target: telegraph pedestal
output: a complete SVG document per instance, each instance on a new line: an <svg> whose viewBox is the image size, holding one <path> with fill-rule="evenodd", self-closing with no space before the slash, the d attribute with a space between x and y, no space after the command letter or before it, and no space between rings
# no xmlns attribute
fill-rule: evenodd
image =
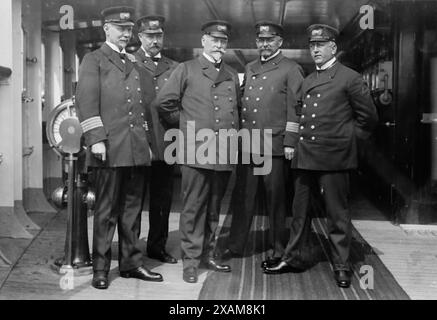
<svg viewBox="0 0 437 320"><path fill-rule="evenodd" d="M51 267L60 274L72 275L76 276L92 274L92 262L89 251L87 223L87 212L94 204L95 197L93 192L88 188L86 173L84 171L84 161L85 151L82 141L82 129L74 108L74 98L65 101L56 107L50 114L47 129L47 135L50 145L59 155L63 157L64 171L67 177L63 186L56 189L52 195L52 200L59 209L67 208L67 228L65 244L65 253L63 257L56 259Z"/></svg>

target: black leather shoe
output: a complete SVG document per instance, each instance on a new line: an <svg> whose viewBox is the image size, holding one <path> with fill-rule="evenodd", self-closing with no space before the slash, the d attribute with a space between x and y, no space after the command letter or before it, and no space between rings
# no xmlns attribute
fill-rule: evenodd
<svg viewBox="0 0 437 320"><path fill-rule="evenodd" d="M338 286L343 288L347 288L350 286L351 282L350 276L350 272L346 270L337 270L333 273L335 273L335 279L337 283Z"/></svg>
<svg viewBox="0 0 437 320"><path fill-rule="evenodd" d="M97 289L107 289L109 285L108 276L107 272L101 271L97 271L93 273L92 286Z"/></svg>
<svg viewBox="0 0 437 320"><path fill-rule="evenodd" d="M204 260L204 264L208 269L213 270L219 272L229 272L231 271L231 267L228 265L223 264L219 264L212 258L205 261Z"/></svg>
<svg viewBox="0 0 437 320"><path fill-rule="evenodd" d="M303 271L304 270L291 266L285 262L284 261L280 261L277 265L274 265L270 267L265 267L262 271L266 274L274 274L293 273L299 273Z"/></svg>
<svg viewBox="0 0 437 320"><path fill-rule="evenodd" d="M183 279L185 282L192 283L196 283L198 280L197 269L194 267L188 267L183 270Z"/></svg>
<svg viewBox="0 0 437 320"><path fill-rule="evenodd" d="M162 282L163 278L161 274L153 272L143 267L139 267L137 268L132 270L120 272L120 276L124 278L135 278L146 281Z"/></svg>
<svg viewBox="0 0 437 320"><path fill-rule="evenodd" d="M166 252L164 251L162 251L158 253L152 253L148 254L148 257L154 259L158 260L164 263L175 264L177 263L177 259L173 257Z"/></svg>
<svg viewBox="0 0 437 320"><path fill-rule="evenodd" d="M242 256L236 253L235 253L229 249L225 249L227 250L223 251L220 257L221 260L223 261L227 261L233 258L238 258Z"/></svg>
<svg viewBox="0 0 437 320"><path fill-rule="evenodd" d="M278 264L281 260L281 259L282 258L278 257L273 258L269 257L261 263L261 268L272 267Z"/></svg>

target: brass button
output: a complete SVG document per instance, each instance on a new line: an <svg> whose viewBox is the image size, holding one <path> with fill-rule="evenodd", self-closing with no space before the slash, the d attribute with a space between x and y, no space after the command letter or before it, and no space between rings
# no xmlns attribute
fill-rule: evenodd
<svg viewBox="0 0 437 320"><path fill-rule="evenodd" d="M253 112L256 113L257 111L257 109L254 109Z"/></svg>
<svg viewBox="0 0 437 320"><path fill-rule="evenodd" d="M129 90L129 87L126 87L126 90Z"/></svg>
<svg viewBox="0 0 437 320"><path fill-rule="evenodd" d="M218 119L216 119L216 123L219 123L220 120Z"/></svg>
<svg viewBox="0 0 437 320"><path fill-rule="evenodd" d="M254 124L256 124L256 121L251 122Z"/></svg>
<svg viewBox="0 0 437 320"><path fill-rule="evenodd" d="M260 87L259 90L263 90L263 87Z"/></svg>
<svg viewBox="0 0 437 320"><path fill-rule="evenodd" d="M254 88L251 86L249 86L249 90L252 90Z"/></svg>
<svg viewBox="0 0 437 320"><path fill-rule="evenodd" d="M317 107L318 106L317 103L314 103L314 107Z"/></svg>
<svg viewBox="0 0 437 320"><path fill-rule="evenodd" d="M132 112L129 112L129 115L132 115Z"/></svg>
<svg viewBox="0 0 437 320"><path fill-rule="evenodd" d="M155 90L159 90L159 87L157 86L156 85Z"/></svg>
<svg viewBox="0 0 437 320"><path fill-rule="evenodd" d="M306 108L306 104L303 104L303 108Z"/></svg>
<svg viewBox="0 0 437 320"><path fill-rule="evenodd" d="M320 98L321 96L320 92L319 94L318 92L317 97Z"/></svg>
<svg viewBox="0 0 437 320"><path fill-rule="evenodd" d="M303 140L305 138L301 137L300 136L300 140Z"/></svg>
<svg viewBox="0 0 437 320"><path fill-rule="evenodd" d="M245 123L245 119L242 119L242 123Z"/></svg>
<svg viewBox="0 0 437 320"><path fill-rule="evenodd" d="M311 129L314 130L315 128L314 124L313 126L312 124Z"/></svg>
<svg viewBox="0 0 437 320"><path fill-rule="evenodd" d="M311 97L308 93L306 97L309 99Z"/></svg>
<svg viewBox="0 0 437 320"><path fill-rule="evenodd" d="M314 142L315 138L314 135L313 137L312 135L311 140L313 140Z"/></svg>
<svg viewBox="0 0 437 320"><path fill-rule="evenodd" d="M133 128L135 126L132 124L130 124L130 127Z"/></svg>
<svg viewBox="0 0 437 320"><path fill-rule="evenodd" d="M316 114L312 114L312 118L315 118L316 116Z"/></svg>
<svg viewBox="0 0 437 320"><path fill-rule="evenodd" d="M304 128L304 126L300 126L300 129L303 130Z"/></svg>
<svg viewBox="0 0 437 320"><path fill-rule="evenodd" d="M264 75L262 79L264 79L264 80L268 78L265 76Z"/></svg>
<svg viewBox="0 0 437 320"><path fill-rule="evenodd" d="M248 109L245 108L243 108L243 112L244 112Z"/></svg>
<svg viewBox="0 0 437 320"><path fill-rule="evenodd" d="M258 97L257 96L256 101L260 101L260 98Z"/></svg>
<svg viewBox="0 0 437 320"><path fill-rule="evenodd" d="M252 76L252 79L255 80L256 78L256 76Z"/></svg>
<svg viewBox="0 0 437 320"><path fill-rule="evenodd" d="M130 103L131 101L131 99L128 99L127 102Z"/></svg>
<svg viewBox="0 0 437 320"><path fill-rule="evenodd" d="M220 109L217 107L215 107L215 110L218 111Z"/></svg>
<svg viewBox="0 0 437 320"><path fill-rule="evenodd" d="M304 115L301 115L302 120L304 117Z"/></svg>
<svg viewBox="0 0 437 320"><path fill-rule="evenodd" d="M217 100L218 98L218 96L214 96L214 99Z"/></svg>
<svg viewBox="0 0 437 320"><path fill-rule="evenodd" d="M246 97L245 100L249 100L249 97Z"/></svg>

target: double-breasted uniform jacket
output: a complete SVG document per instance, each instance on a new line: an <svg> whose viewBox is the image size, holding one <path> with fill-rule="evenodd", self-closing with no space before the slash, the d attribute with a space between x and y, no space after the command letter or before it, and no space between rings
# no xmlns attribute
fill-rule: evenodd
<svg viewBox="0 0 437 320"><path fill-rule="evenodd" d="M179 127L185 138L184 143L179 152L179 163L193 167L219 171L231 171L236 159L231 159L232 155L230 151L230 143L220 143L219 134L220 129L232 129L239 130L239 117L238 112L240 96L238 74L223 61L218 72L213 65L202 55L197 58L180 64L175 70L158 95L156 103L159 113L170 123L179 120ZM213 139L210 135L206 139L202 134L202 141L194 141L194 136L188 132L205 133L205 129L217 138ZM207 154L210 161L199 161L195 156L199 149L199 154ZM212 143L216 143L215 155L200 152L210 148Z"/></svg>
<svg viewBox="0 0 437 320"><path fill-rule="evenodd" d="M301 68L298 64L279 53L277 56L262 64L259 58L246 66L244 82L242 86L244 91L242 99L241 122L242 128L250 129L261 129L260 152L264 153L263 149L264 143L264 129L272 129L272 156L279 156L284 155L284 146L292 146L297 139L298 125L299 119L296 113L300 91L303 79L303 72Z"/></svg>
<svg viewBox="0 0 437 320"><path fill-rule="evenodd" d="M152 60L150 57L146 57L144 50L141 47L135 54L135 56L144 70L150 75L154 90L154 100L160 90L168 80L171 74L175 69L179 63L164 56L161 56L157 65ZM157 160L164 160L164 152L165 148L170 142L164 141L164 135L169 126L163 119L159 117L158 111L156 107L153 107L153 101L150 110L153 126L153 135L152 142L153 148L152 150Z"/></svg>
<svg viewBox="0 0 437 320"><path fill-rule="evenodd" d="M375 106L371 98L369 91L360 74L337 62L330 68L321 72L315 71L304 80L302 87L302 105L299 129L299 139L296 145L296 153L291 166L299 169L331 171L354 169L358 166L357 139L365 139L369 137L372 129L377 121L377 114Z"/></svg>
<svg viewBox="0 0 437 320"><path fill-rule="evenodd" d="M140 87L140 73L139 66L126 58L124 64L116 52L105 43L98 49L85 55L81 64L79 72L79 78L76 95L76 106L84 134L85 143L88 147L87 164L94 167L118 167L150 165L150 141L149 126L150 122L146 110L146 105L151 102L152 95ZM90 154L90 147L97 142L104 142L106 146L106 161L104 162L98 160Z"/></svg>

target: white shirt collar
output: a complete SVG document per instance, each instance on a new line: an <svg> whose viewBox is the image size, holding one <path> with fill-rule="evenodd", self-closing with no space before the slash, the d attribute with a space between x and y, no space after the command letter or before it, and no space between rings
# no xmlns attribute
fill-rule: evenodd
<svg viewBox="0 0 437 320"><path fill-rule="evenodd" d="M108 41L106 41L106 44L112 49L118 53L122 53L126 53L125 49L123 48L124 49L120 52L119 47L114 44Z"/></svg>
<svg viewBox="0 0 437 320"><path fill-rule="evenodd" d="M148 55L148 53L142 46L141 48L144 52L146 57L150 57L149 58L151 57L149 53ZM159 59L161 58L161 54L160 52L154 56L157 58Z"/></svg>
<svg viewBox="0 0 437 320"><path fill-rule="evenodd" d="M266 62L264 61L268 61L276 57L281 51L279 50L277 50L274 54L266 58L265 58L261 56L261 61Z"/></svg>
<svg viewBox="0 0 437 320"><path fill-rule="evenodd" d="M333 58L332 58L320 67L319 68L316 64L316 70L321 71L326 70L333 66L337 60L336 59L335 55Z"/></svg>
<svg viewBox="0 0 437 320"><path fill-rule="evenodd" d="M218 61L215 61L213 57L210 56L204 52L203 51L203 56L209 61L213 63L220 63L221 61L222 60Z"/></svg>

